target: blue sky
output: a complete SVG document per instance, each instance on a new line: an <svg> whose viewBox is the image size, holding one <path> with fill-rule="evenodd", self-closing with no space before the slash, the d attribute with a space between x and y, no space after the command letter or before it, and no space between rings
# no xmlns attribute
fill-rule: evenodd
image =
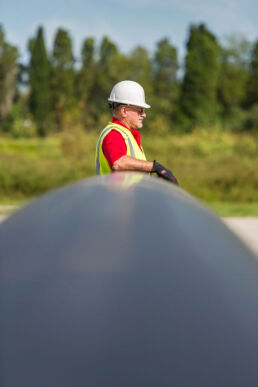
<svg viewBox="0 0 258 387"><path fill-rule="evenodd" d="M83 40L87 37L94 37L98 45L105 34L116 43L122 52L127 53L140 44L148 49L150 53L154 51L156 43L164 37L168 37L173 45L177 47L180 57L184 56L184 49L190 23L197 23L204 22L207 26L221 41L225 36L235 33L243 35L251 41L258 39L258 0L183 0L179 1L171 0L66 0L0 0L0 23L4 28L8 42L18 46L23 61L27 61L27 42L29 38L34 36L39 25L43 25L48 48L52 46L53 41L56 30L60 27L67 29L72 37L76 56L78 55Z"/></svg>

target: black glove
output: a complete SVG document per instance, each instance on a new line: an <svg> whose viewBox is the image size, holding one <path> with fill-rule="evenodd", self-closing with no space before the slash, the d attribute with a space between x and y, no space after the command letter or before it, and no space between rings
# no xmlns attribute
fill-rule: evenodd
<svg viewBox="0 0 258 387"><path fill-rule="evenodd" d="M177 185L178 185L178 182L176 178L169 169L168 169L159 163L155 160L154 159L154 163L153 170L151 171L152 173L155 172L159 175L158 176L163 178Z"/></svg>

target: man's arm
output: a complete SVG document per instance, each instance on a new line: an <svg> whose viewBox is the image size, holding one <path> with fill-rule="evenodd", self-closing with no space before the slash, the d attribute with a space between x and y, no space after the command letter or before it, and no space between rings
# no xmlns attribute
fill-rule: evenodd
<svg viewBox="0 0 258 387"><path fill-rule="evenodd" d="M139 160L135 158L130 156L124 155L114 162L112 166L112 170L115 171L136 171L149 172L153 171L154 162L153 161L149 161Z"/></svg>
<svg viewBox="0 0 258 387"><path fill-rule="evenodd" d="M158 175L160 177L171 182L172 183L178 185L178 181L177 180L171 171L159 163L155 160L153 161L155 162L149 161L147 161L139 160L135 158L130 156L124 155L113 163L112 169L114 172L117 171L133 171L152 172L156 172Z"/></svg>

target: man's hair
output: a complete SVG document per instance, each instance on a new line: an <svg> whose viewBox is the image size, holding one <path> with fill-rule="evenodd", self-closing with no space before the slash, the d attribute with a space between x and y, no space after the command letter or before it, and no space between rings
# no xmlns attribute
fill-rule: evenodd
<svg viewBox="0 0 258 387"><path fill-rule="evenodd" d="M120 106L124 106L125 104L113 102L109 102L109 104L108 104L111 111L113 112L117 110Z"/></svg>

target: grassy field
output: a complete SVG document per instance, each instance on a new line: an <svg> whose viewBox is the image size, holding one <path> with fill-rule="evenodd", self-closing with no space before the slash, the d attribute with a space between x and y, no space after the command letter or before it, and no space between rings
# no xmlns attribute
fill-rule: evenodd
<svg viewBox="0 0 258 387"><path fill-rule="evenodd" d="M258 202L249 203L219 202L214 202L210 203L204 203L207 205L216 213L220 216L227 217L239 216L242 217L248 216L249 217L258 217Z"/></svg>
<svg viewBox="0 0 258 387"><path fill-rule="evenodd" d="M181 187L203 201L219 214L223 216L258 216L258 137L254 135L225 133L213 128L202 130L200 129L191 134L181 136L165 134L161 136L156 136L148 133L147 128L143 132L143 144L147 158L157 160L171 169L177 177ZM75 130L44 139L11 139L0 137L0 204L23 204L27 200L49 190L83 178L95 175L95 149L97 138L97 133L85 133Z"/></svg>

